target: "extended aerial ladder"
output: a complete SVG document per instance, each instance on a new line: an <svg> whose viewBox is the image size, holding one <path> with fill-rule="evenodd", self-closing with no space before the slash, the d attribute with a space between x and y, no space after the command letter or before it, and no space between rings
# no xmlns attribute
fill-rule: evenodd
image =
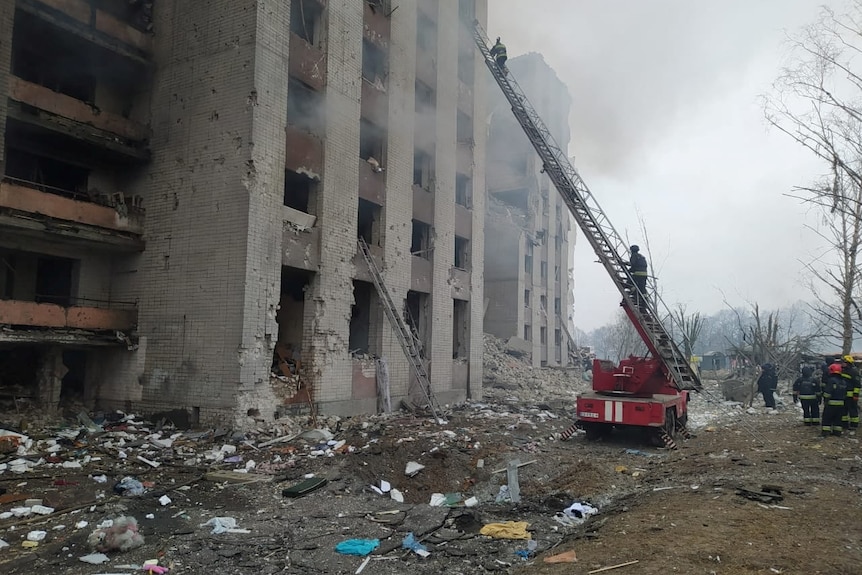
<svg viewBox="0 0 862 575"><path fill-rule="evenodd" d="M416 377L416 381L422 392L435 420L439 422L442 412L440 406L433 392L428 372L425 368L421 351L421 345L413 331L403 319L393 301L388 289L384 283L382 274L373 258L368 245L364 238L359 238L358 242L362 255L368 266L372 280L381 302L382 306L397 339Z"/></svg>
<svg viewBox="0 0 862 575"><path fill-rule="evenodd" d="M663 427L672 432L678 421L684 421L687 391L701 389L700 379L657 315L658 308L667 309L652 289L654 305L644 304L646 294L639 294L627 267L628 247L546 126L519 85L505 67L498 66L490 53L488 37L476 21L474 27L474 40L488 68L510 105L513 113L543 163L543 170L551 180L622 297L622 307L643 340L653 358L631 358L622 362L619 369L615 369L606 362L595 360L593 373L595 397L579 398L578 415L590 423L644 425ZM651 397L655 398L670 411L660 417L643 418L634 412L656 411L656 402L644 400ZM617 395L614 401L603 401L601 395Z"/></svg>

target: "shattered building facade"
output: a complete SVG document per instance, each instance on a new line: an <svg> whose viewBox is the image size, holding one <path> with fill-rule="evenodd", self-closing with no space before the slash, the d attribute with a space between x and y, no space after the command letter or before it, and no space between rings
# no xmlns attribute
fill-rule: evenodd
<svg viewBox="0 0 862 575"><path fill-rule="evenodd" d="M531 355L533 366L565 366L571 363L572 346L567 335L572 333L573 286L571 272L575 235L570 213L547 175L543 173L542 163L499 90L489 89L488 111L489 134L486 178L488 193L485 227L485 298L484 331L501 338L513 339ZM507 65L562 148L568 148L570 136L568 121L571 101L568 89L540 54L531 53L508 60Z"/></svg>
<svg viewBox="0 0 862 575"><path fill-rule="evenodd" d="M393 298L422 341L434 392L441 403L481 396L485 101L482 61L472 42L471 22L487 20L487 0L403 0L392 6L388 0L237 0L221 3L90 0L11 0L0 3L0 384L0 393L33 395L51 409L66 395L80 397L92 407L150 411L180 409L195 423L247 415L276 416L282 409L311 403L324 414L375 412L379 400L373 356L387 359L393 403L415 393L408 364L390 328L356 241L366 239ZM284 385L271 375L287 364L298 380Z"/></svg>

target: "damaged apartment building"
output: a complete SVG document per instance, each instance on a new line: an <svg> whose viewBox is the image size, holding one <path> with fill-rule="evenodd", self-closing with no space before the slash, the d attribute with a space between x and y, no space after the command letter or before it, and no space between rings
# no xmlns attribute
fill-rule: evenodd
<svg viewBox="0 0 862 575"><path fill-rule="evenodd" d="M180 412L191 424L249 415L271 418L295 408L338 414L374 412L380 404L376 358L386 360L391 404L419 397L408 363L388 322L357 241L364 238L399 311L419 338L435 395L441 403L481 396L485 110L486 92L481 57L472 42L471 22L487 20L487 0L299 0L204 3L155 0L7 0L0 7L0 400L28 398L54 410L67 398L97 409Z"/></svg>
<svg viewBox="0 0 862 575"><path fill-rule="evenodd" d="M487 174L488 197L485 226L484 296L486 303L484 331L501 338L511 339L531 357L533 367L571 365L574 343L570 341L573 298L571 269L575 237L570 213L542 167L541 161L498 90L490 90L487 110L489 127ZM531 53L508 60L507 65L562 148L568 148L570 135L568 122L571 100L567 87L539 54Z"/></svg>

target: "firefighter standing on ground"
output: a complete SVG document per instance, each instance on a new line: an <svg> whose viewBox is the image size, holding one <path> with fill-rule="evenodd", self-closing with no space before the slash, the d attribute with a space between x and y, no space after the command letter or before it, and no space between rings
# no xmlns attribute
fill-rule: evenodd
<svg viewBox="0 0 862 575"><path fill-rule="evenodd" d="M824 402L821 430L823 436L827 436L831 435L840 436L843 430L841 423L841 418L844 411L844 406L846 394L846 379L842 377L842 366L838 363L834 363L829 366L828 370L829 374L824 381L822 394Z"/></svg>
<svg viewBox="0 0 862 575"><path fill-rule="evenodd" d="M644 256L640 254L638 245L631 245L630 250L631 254L629 264L629 270L635 289L634 294L636 305L643 308L646 304L646 287L648 275L648 263Z"/></svg>
<svg viewBox="0 0 862 575"><path fill-rule="evenodd" d="M505 64L507 60L507 51L505 45L501 41L500 37L497 37L496 42L490 50L490 54L495 61L497 65L501 70L505 70Z"/></svg>
<svg viewBox="0 0 862 575"><path fill-rule="evenodd" d="M800 400L803 411L803 421L805 426L818 425L820 422L820 412L819 408L820 398L820 383L814 373L814 368L810 366L805 366L802 370L802 375L793 382L792 390L794 403Z"/></svg>
<svg viewBox="0 0 862 575"><path fill-rule="evenodd" d="M776 403L774 393L777 389L778 383L777 373L772 363L766 363L762 365L762 372L757 382L757 389L762 395L765 403L765 407L772 409L776 409Z"/></svg>
<svg viewBox="0 0 862 575"><path fill-rule="evenodd" d="M860 419L858 401L860 393L860 377L858 369L855 366L854 358L850 355L845 355L842 359L842 376L845 380L846 390L844 409L841 423L844 429L854 430L858 428Z"/></svg>

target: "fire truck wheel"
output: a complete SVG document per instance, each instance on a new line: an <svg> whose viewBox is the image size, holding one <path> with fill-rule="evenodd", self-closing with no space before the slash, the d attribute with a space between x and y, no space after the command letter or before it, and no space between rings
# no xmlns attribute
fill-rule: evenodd
<svg viewBox="0 0 862 575"><path fill-rule="evenodd" d="M592 441L601 439L610 433L611 429L610 425L598 423L584 423L584 429L586 433L586 438Z"/></svg>
<svg viewBox="0 0 862 575"><path fill-rule="evenodd" d="M672 439L676 433L676 413L675 409L671 408L667 408L666 410L664 430Z"/></svg>

